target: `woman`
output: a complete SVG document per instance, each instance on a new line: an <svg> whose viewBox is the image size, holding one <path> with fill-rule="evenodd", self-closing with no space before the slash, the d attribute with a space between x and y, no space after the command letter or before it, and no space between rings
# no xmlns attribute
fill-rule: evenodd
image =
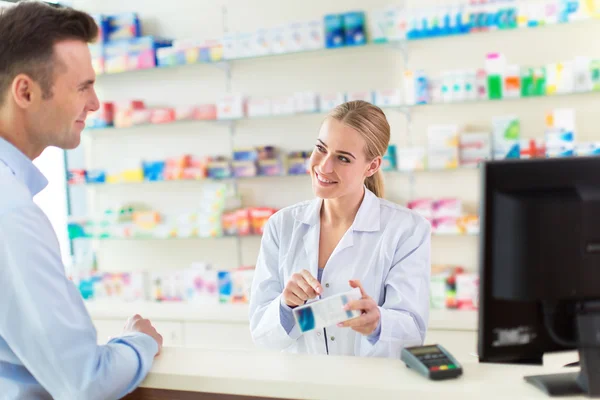
<svg viewBox="0 0 600 400"><path fill-rule="evenodd" d="M250 309L250 326L254 343L264 348L302 353L400 358L401 348L423 343L427 327L429 302L430 252L430 224L414 212L382 199L383 183L380 167L390 139L390 128L384 113L376 106L361 100L340 105L329 114L322 126L309 164L313 188L317 199L282 209L270 218L265 228L251 292ZM359 287L363 298L349 304L351 309L360 310L363 315L340 325L301 334L292 315L292 309L318 296L324 298Z"/></svg>

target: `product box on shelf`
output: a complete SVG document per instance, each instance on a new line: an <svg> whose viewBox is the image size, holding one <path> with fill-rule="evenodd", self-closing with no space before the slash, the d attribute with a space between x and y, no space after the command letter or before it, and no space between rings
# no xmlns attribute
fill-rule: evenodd
<svg viewBox="0 0 600 400"><path fill-rule="evenodd" d="M262 235L264 230L265 225L268 220L276 211L275 209L263 207L264 208L251 208L248 210L251 227L251 232L256 235Z"/></svg>
<svg viewBox="0 0 600 400"><path fill-rule="evenodd" d="M600 155L600 142L591 142L589 143L580 143L576 144L575 151L575 155L580 156L596 156Z"/></svg>
<svg viewBox="0 0 600 400"><path fill-rule="evenodd" d="M546 115L546 130L545 134L546 148L546 157L558 157L573 156L575 149L575 125L576 123L575 110L571 108L565 108L563 109L556 109Z"/></svg>
<svg viewBox="0 0 600 400"><path fill-rule="evenodd" d="M254 33L249 33L243 32L245 33L237 33L238 51L239 51L238 58L249 58L257 56L254 51L255 50L254 41Z"/></svg>
<svg viewBox="0 0 600 400"><path fill-rule="evenodd" d="M230 302L234 304L240 303L245 304L249 303L251 294L252 279L254 278L255 268L250 266L233 269L230 271L231 287L231 293Z"/></svg>
<svg viewBox="0 0 600 400"><path fill-rule="evenodd" d="M477 310L479 302L478 294L479 292L479 276L476 274L460 274L456 276L456 305L459 310Z"/></svg>
<svg viewBox="0 0 600 400"><path fill-rule="evenodd" d="M397 163L396 150L396 146L394 145L389 145L383 157L382 165L381 169L384 171L392 171L397 170L398 166Z"/></svg>
<svg viewBox="0 0 600 400"><path fill-rule="evenodd" d="M86 170L84 169L69 169L67 173L67 180L69 185L85 184L86 180Z"/></svg>
<svg viewBox="0 0 600 400"><path fill-rule="evenodd" d="M86 126L88 129L105 128L114 126L114 104L111 102L101 102L98 110L89 114L86 120Z"/></svg>
<svg viewBox="0 0 600 400"><path fill-rule="evenodd" d="M410 148L403 148L397 149L397 155L398 171L417 171L424 170L426 166L427 152L426 148L420 147L414 147Z"/></svg>
<svg viewBox="0 0 600 400"><path fill-rule="evenodd" d="M237 35L232 33L228 33L223 36L222 42L223 50L223 60L229 60L236 59L240 57L240 52L238 44Z"/></svg>
<svg viewBox="0 0 600 400"><path fill-rule="evenodd" d="M181 106L174 109L175 113L175 120L178 121L193 120L195 116L197 111L197 107L191 106Z"/></svg>
<svg viewBox="0 0 600 400"><path fill-rule="evenodd" d="M314 20L303 23L302 36L302 42L305 46L305 50L314 50L323 49L325 46L325 35L324 24L323 20Z"/></svg>
<svg viewBox="0 0 600 400"><path fill-rule="evenodd" d="M150 119L150 123L155 124L161 124L174 122L176 119L176 110L172 108L156 108L152 110Z"/></svg>
<svg viewBox="0 0 600 400"><path fill-rule="evenodd" d="M246 160L242 161L232 161L233 176L241 178L246 177L253 177L258 175L258 167L256 161L251 161Z"/></svg>
<svg viewBox="0 0 600 400"><path fill-rule="evenodd" d="M546 154L546 145L544 139L520 139L520 158L522 159L541 158L545 158Z"/></svg>
<svg viewBox="0 0 600 400"><path fill-rule="evenodd" d="M280 54L289 53L290 49L288 41L289 35L287 26L277 26L269 29L269 37L270 47L273 54Z"/></svg>
<svg viewBox="0 0 600 400"><path fill-rule="evenodd" d="M367 43L366 24L366 17L364 12L360 11L350 12L344 13L342 17L343 21L344 37L345 45L350 46L364 45Z"/></svg>
<svg viewBox="0 0 600 400"><path fill-rule="evenodd" d="M332 110L339 105L343 104L346 100L345 97L345 93L341 92L333 92L331 93L321 93L319 98L320 110L322 112L328 112Z"/></svg>
<svg viewBox="0 0 600 400"><path fill-rule="evenodd" d="M225 95L220 98L217 103L217 119L222 120L235 119L239 119L244 117L245 113L244 100L244 96L240 94L232 94L230 95Z"/></svg>
<svg viewBox="0 0 600 400"><path fill-rule="evenodd" d="M231 300L233 286L231 272L229 271L218 271L218 283L219 303L229 303Z"/></svg>
<svg viewBox="0 0 600 400"><path fill-rule="evenodd" d="M134 100L126 102L119 102L114 105L114 126L118 128L125 128L130 127L134 125L134 121L133 117L135 112L141 110L145 110L146 107L143 101L137 100Z"/></svg>
<svg viewBox="0 0 600 400"><path fill-rule="evenodd" d="M290 115L296 113L295 95L283 95L281 96L277 96L271 99L271 111L273 115Z"/></svg>
<svg viewBox="0 0 600 400"><path fill-rule="evenodd" d="M432 231L436 234L442 235L447 234L451 235L460 234L459 223L459 217L446 216L448 217L441 217L432 219Z"/></svg>
<svg viewBox="0 0 600 400"><path fill-rule="evenodd" d="M346 95L346 101L350 102L352 101L356 101L358 100L368 102L374 104L374 96L373 92L369 91L355 91L353 92L348 92Z"/></svg>
<svg viewBox="0 0 600 400"><path fill-rule="evenodd" d="M202 263L195 263L186 271L185 288L185 300L191 304L218 304L218 271L211 268L210 265Z"/></svg>
<svg viewBox="0 0 600 400"><path fill-rule="evenodd" d="M270 159L258 160L258 169L259 175L264 176L280 176L284 174L284 168L283 164L279 158L272 158Z"/></svg>
<svg viewBox="0 0 600 400"><path fill-rule="evenodd" d="M217 120L217 104L204 104L198 106L195 108L194 119L199 120Z"/></svg>
<svg viewBox="0 0 600 400"><path fill-rule="evenodd" d="M298 152L292 152L288 154L287 159L287 175L304 175L308 173L308 161L310 157L311 152L303 151Z"/></svg>
<svg viewBox="0 0 600 400"><path fill-rule="evenodd" d="M103 26L105 31L103 33L107 42L117 41L123 39L130 39L139 37L141 34L141 30L140 21L137 13L120 13L122 14L109 15L105 16Z"/></svg>
<svg viewBox="0 0 600 400"><path fill-rule="evenodd" d="M324 16L325 42L325 48L337 48L341 47L345 45L345 41L344 22L343 15L339 14L332 14Z"/></svg>
<svg viewBox="0 0 600 400"><path fill-rule="evenodd" d="M246 108L247 106L247 116L250 118L260 117L264 117L272 115L271 99L267 98L259 98L253 97L247 99Z"/></svg>
<svg viewBox="0 0 600 400"><path fill-rule="evenodd" d="M452 217L460 217L463 212L462 203L460 199L456 198L441 198L433 201L432 206L432 212L433 218Z"/></svg>
<svg viewBox="0 0 600 400"><path fill-rule="evenodd" d="M420 198L422 199L417 199L410 201L407 205L408 208L416 212L420 215L429 220L433 220L433 206L434 200L430 198Z"/></svg>
<svg viewBox="0 0 600 400"><path fill-rule="evenodd" d="M403 102L402 90L398 89L384 89L382 90L377 90L374 95L375 99L375 104L379 107L384 107L401 106Z"/></svg>
<svg viewBox="0 0 600 400"><path fill-rule="evenodd" d="M491 134L488 132L471 132L467 133L462 133L459 138L460 144L459 143L460 151L460 165L466 167L473 167L478 165L483 161L491 159L492 155L491 138Z"/></svg>
<svg viewBox="0 0 600 400"><path fill-rule="evenodd" d="M464 268L459 266L443 265L433 265L431 269L431 278L434 283L432 287L432 307L438 309L458 309L457 294L457 286L456 281L458 276L464 273Z"/></svg>
<svg viewBox="0 0 600 400"><path fill-rule="evenodd" d="M161 181L165 180L165 176L166 162L164 161L142 161L142 167L144 175L144 179L147 181Z"/></svg>
<svg viewBox="0 0 600 400"><path fill-rule="evenodd" d="M520 122L517 116L499 116L493 118L492 125L492 132L493 143L492 141L493 157L494 160L509 159L519 158L520 152L519 144L520 138Z"/></svg>
<svg viewBox="0 0 600 400"><path fill-rule="evenodd" d="M267 55L271 53L271 44L269 34L269 30L265 29L260 29L252 34L252 54L257 57Z"/></svg>
<svg viewBox="0 0 600 400"><path fill-rule="evenodd" d="M308 92L298 92L294 94L296 110L297 113L315 113L319 111L319 95L315 92L306 91Z"/></svg>
<svg viewBox="0 0 600 400"><path fill-rule="evenodd" d="M458 167L459 153L459 127L456 125L432 125L428 127L428 169L452 169Z"/></svg>
<svg viewBox="0 0 600 400"><path fill-rule="evenodd" d="M303 31L304 27L302 22L293 22L286 27L286 31L287 36L286 40L288 47L288 52L298 52L307 49L303 41L304 39Z"/></svg>
<svg viewBox="0 0 600 400"><path fill-rule="evenodd" d="M106 182L106 174L104 170L87 170L85 175L85 179L87 184L101 184Z"/></svg>

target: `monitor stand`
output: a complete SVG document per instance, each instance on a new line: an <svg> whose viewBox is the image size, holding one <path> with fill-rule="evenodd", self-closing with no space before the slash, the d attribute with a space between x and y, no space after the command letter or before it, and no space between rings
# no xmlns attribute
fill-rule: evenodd
<svg viewBox="0 0 600 400"><path fill-rule="evenodd" d="M526 381L534 385L550 396L586 395L592 398L600 398L600 312L594 311L577 315L578 338L580 345L578 350L580 359L581 371L578 373L570 373L549 375L531 376L524 377Z"/></svg>

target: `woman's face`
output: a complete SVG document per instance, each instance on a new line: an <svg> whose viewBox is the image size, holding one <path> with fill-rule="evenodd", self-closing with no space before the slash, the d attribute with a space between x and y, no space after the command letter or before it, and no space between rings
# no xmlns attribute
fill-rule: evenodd
<svg viewBox="0 0 600 400"><path fill-rule="evenodd" d="M319 198L328 199L338 198L361 191L366 177L373 175L379 167L378 159L374 160L367 160L365 156L365 148L366 144L360 133L353 128L333 118L328 118L322 126L309 162L314 194Z"/></svg>

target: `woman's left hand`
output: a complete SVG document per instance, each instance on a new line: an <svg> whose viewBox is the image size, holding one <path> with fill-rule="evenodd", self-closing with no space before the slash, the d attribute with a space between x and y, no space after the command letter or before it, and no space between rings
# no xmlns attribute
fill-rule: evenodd
<svg viewBox="0 0 600 400"><path fill-rule="evenodd" d="M373 333L377 328L381 318L381 314L378 306L374 299L367 295L359 280L352 280L349 282L351 287L360 289L362 297L361 299L349 302L344 308L346 310L357 310L362 312L362 315L353 319L338 324L338 327L348 327L359 333L367 336Z"/></svg>

